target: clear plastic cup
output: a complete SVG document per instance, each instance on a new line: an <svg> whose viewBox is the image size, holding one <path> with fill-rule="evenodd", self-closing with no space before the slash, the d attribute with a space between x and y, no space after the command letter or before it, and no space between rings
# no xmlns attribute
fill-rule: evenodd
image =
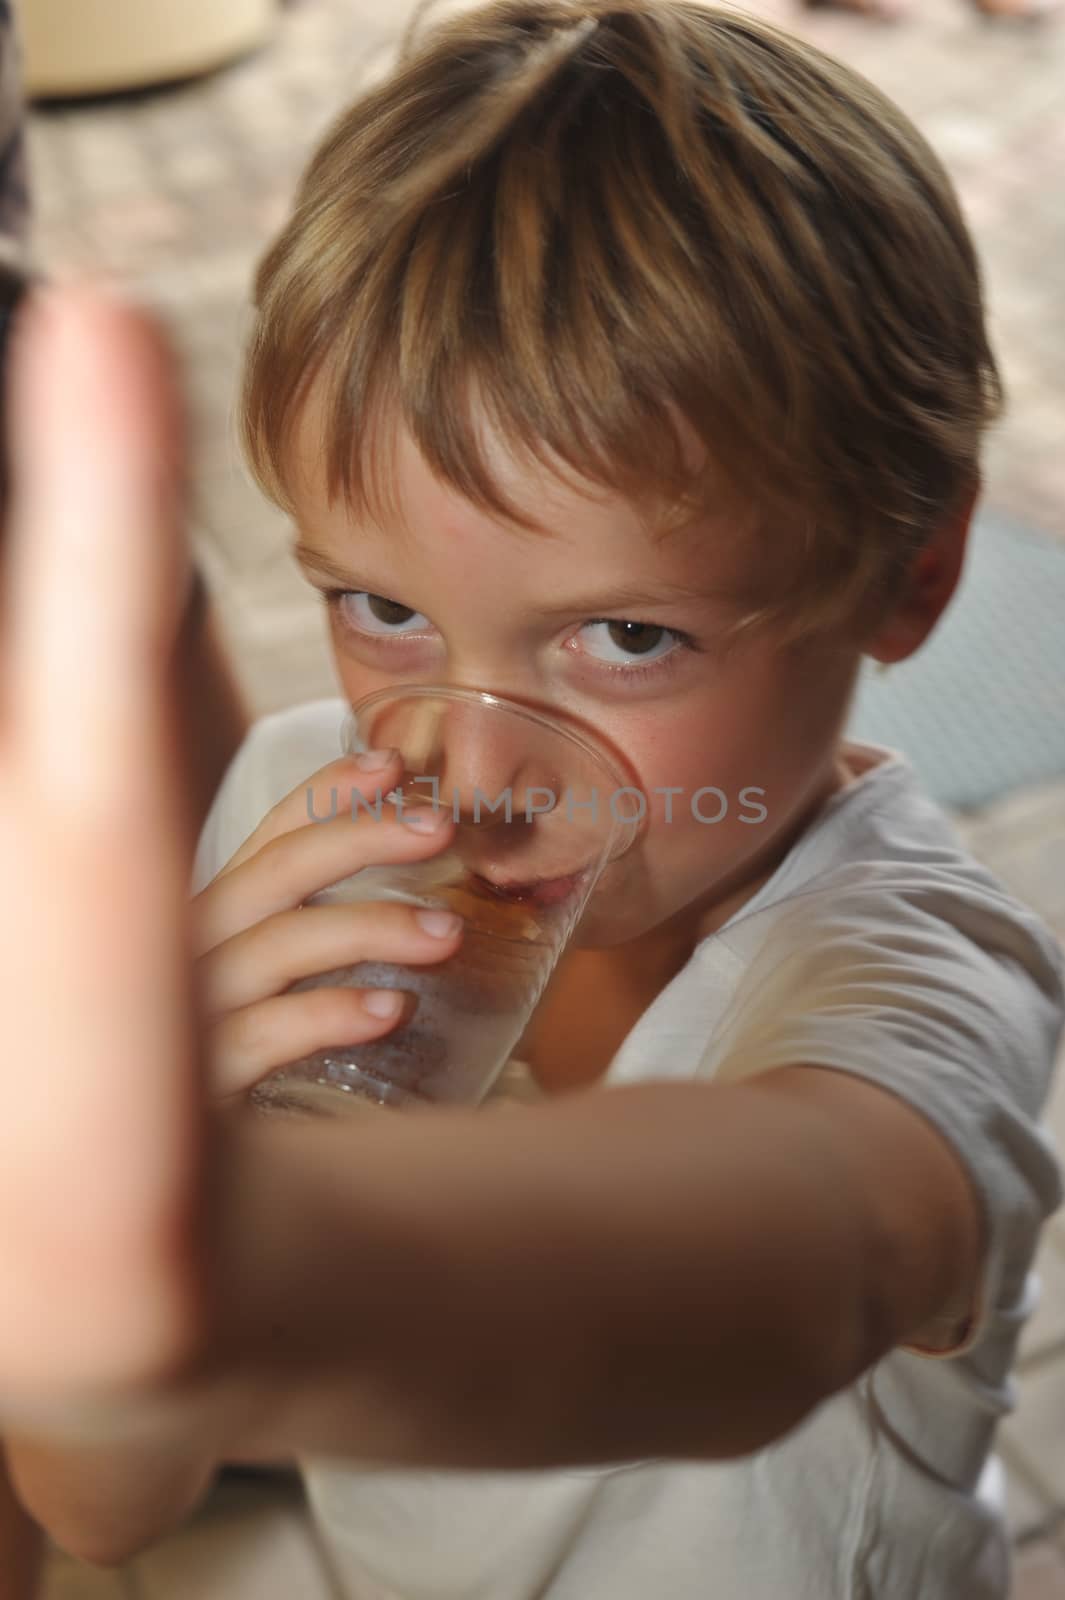
<svg viewBox="0 0 1065 1600"><path fill-rule="evenodd" d="M342 731L345 753L394 747L403 759L403 779L388 793L353 798L354 812L369 825L395 811L429 805L449 810L457 823L450 848L425 862L366 868L309 899L308 904L390 901L457 911L465 920L462 943L454 956L429 968L368 961L301 980L289 992L339 984L403 990L416 998L413 1016L380 1040L326 1049L273 1073L251 1092L259 1108L333 1115L372 1106L409 1108L436 1103L477 1104L486 1096L514 1050L607 865L620 857L641 831L624 768L593 734L487 692L423 685L374 693L355 706ZM323 821L335 814L336 793L310 796L311 815Z"/></svg>

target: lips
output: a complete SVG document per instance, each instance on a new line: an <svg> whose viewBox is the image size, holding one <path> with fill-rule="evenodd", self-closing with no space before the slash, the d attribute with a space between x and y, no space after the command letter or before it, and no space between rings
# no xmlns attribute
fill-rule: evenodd
<svg viewBox="0 0 1065 1600"><path fill-rule="evenodd" d="M557 904L571 897L577 885L579 874L574 874L558 878L537 880L523 883L511 881L494 881L475 873L476 881L496 898L510 902L546 906Z"/></svg>

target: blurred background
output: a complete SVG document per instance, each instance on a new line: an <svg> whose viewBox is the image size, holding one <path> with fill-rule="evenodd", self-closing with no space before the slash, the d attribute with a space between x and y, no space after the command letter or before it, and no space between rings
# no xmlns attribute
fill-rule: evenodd
<svg viewBox="0 0 1065 1600"><path fill-rule="evenodd" d="M21 234L31 263L47 275L98 274L162 316L184 361L191 413L194 490L190 532L253 714L336 692L320 606L287 555L285 519L250 484L236 449L232 410L254 261L284 217L300 170L332 115L390 64L410 0L20 0L0 0L0 28L16 32L0 59L6 85L20 54L26 125L2 155L0 233ZM955 178L986 269L993 334L1009 391L1009 412L988 446L985 493L958 608L915 660L861 686L854 733L906 750L982 859L1065 936L1065 24L989 23L962 0L918 0L905 24L887 25L786 0L749 0L744 9L773 18L856 66L897 101L929 137ZM119 1573L99 1574L55 1555L46 1600L294 1600L309 1534L284 1477L230 1476L195 1524ZM1044 1300L1023 1341L1017 1411L999 1434L1018 1553L1016 1593L1021 1600L1065 1600L1065 1217L1049 1225L1039 1264ZM1059 1082L1048 1120L1065 1151L1065 1090Z"/></svg>

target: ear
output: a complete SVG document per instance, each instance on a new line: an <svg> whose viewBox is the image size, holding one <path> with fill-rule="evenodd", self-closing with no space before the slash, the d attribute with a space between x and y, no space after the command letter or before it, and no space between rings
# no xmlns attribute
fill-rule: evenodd
<svg viewBox="0 0 1065 1600"><path fill-rule="evenodd" d="M881 621L863 647L865 654L884 664L896 663L912 655L928 638L954 594L962 573L972 518L979 491L978 484L965 494L955 511L946 518L914 559L900 597L887 617Z"/></svg>

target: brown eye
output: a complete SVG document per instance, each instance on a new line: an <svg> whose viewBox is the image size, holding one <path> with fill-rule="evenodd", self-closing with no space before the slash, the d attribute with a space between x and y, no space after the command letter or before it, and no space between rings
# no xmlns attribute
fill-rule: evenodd
<svg viewBox="0 0 1065 1600"><path fill-rule="evenodd" d="M391 625L398 625L408 621L417 614L410 608L381 596L366 594L366 600L369 611L380 622Z"/></svg>
<svg viewBox="0 0 1065 1600"><path fill-rule="evenodd" d="M431 631L432 625L426 617L409 607L385 597L365 591L327 591L328 604L335 611L341 624L353 634L384 640L393 639L398 640Z"/></svg>
<svg viewBox="0 0 1065 1600"><path fill-rule="evenodd" d="M683 650L691 648L693 643L689 635L662 625L618 619L599 618L585 623L571 643L580 642L580 654L594 662L635 678L639 674L673 661Z"/></svg>
<svg viewBox="0 0 1065 1600"><path fill-rule="evenodd" d="M634 655L643 655L651 652L660 643L668 631L662 627L634 622L609 622L607 625L610 641L628 653Z"/></svg>

